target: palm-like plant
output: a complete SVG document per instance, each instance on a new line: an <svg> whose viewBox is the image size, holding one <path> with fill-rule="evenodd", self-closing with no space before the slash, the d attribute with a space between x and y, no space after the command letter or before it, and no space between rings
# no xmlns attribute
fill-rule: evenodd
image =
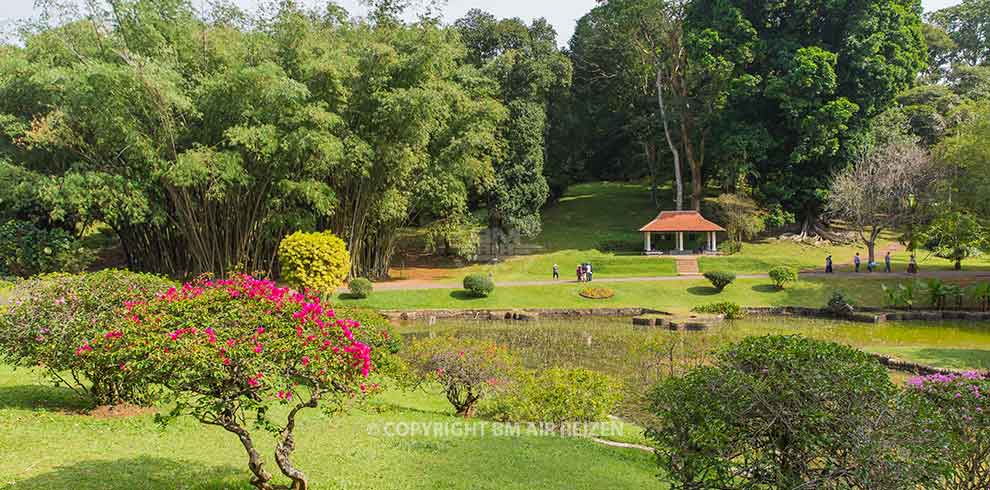
<svg viewBox="0 0 990 490"><path fill-rule="evenodd" d="M926 281L925 288L930 303L933 308L940 310L944 309L948 292L945 283L936 278L931 278Z"/></svg>
<svg viewBox="0 0 990 490"><path fill-rule="evenodd" d="M979 306L982 311L987 311L990 307L990 282L975 283L967 289L970 296Z"/></svg>
<svg viewBox="0 0 990 490"><path fill-rule="evenodd" d="M899 284L897 288L901 290L901 296L905 305L909 310L913 309L916 292L918 288L918 281L914 280L903 284Z"/></svg>
<svg viewBox="0 0 990 490"><path fill-rule="evenodd" d="M947 284L944 286L946 301L951 300L952 305L957 309L961 309L963 305L965 296L965 292L963 288L956 284Z"/></svg>

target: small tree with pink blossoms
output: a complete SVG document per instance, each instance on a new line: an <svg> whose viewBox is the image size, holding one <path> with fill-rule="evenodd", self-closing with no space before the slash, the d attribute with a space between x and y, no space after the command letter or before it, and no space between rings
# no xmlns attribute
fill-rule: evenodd
<svg viewBox="0 0 990 490"><path fill-rule="evenodd" d="M508 351L506 347L487 341L442 337L422 340L411 345L406 356L413 371L417 373L422 380L439 384L458 415L467 418L473 417L480 401L485 397L505 386L519 363Z"/></svg>
<svg viewBox="0 0 990 490"><path fill-rule="evenodd" d="M376 363L375 346L389 342L388 333L364 330L356 321L338 318L316 298L271 283L242 275L229 280L201 280L170 291L149 302L133 306L128 322L112 335L103 335L86 343L91 347L82 355L102 357L118 364L121 370L139 374L128 379L161 386L174 404L174 410L160 418L163 424L180 415L191 415L203 423L218 426L236 435L247 453L254 487L263 490L281 489L306 490L307 477L292 464L297 416L303 409L321 407L329 411L341 409L350 401L378 387L370 380ZM247 420L253 416L257 426L270 430L276 437L274 459L281 472L293 482L287 486L275 485L255 444ZM275 420L273 413L284 413L284 419ZM276 405L285 405L285 410L270 410Z"/></svg>
<svg viewBox="0 0 990 490"><path fill-rule="evenodd" d="M990 378L977 373L949 374L939 374L913 378L907 382L912 391L934 405L939 416L943 434L948 440L946 455L951 471L938 488L950 490L990 490Z"/></svg>

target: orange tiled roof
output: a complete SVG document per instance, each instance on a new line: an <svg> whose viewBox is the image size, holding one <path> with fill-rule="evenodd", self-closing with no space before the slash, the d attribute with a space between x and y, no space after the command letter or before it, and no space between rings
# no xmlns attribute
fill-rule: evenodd
<svg viewBox="0 0 990 490"><path fill-rule="evenodd" d="M713 232L726 231L722 227L705 219L698 211L662 211L655 219L640 229L639 232Z"/></svg>

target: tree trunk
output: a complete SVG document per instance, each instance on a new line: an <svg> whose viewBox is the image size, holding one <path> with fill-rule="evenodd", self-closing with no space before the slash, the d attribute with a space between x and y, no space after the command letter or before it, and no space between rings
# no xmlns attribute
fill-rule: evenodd
<svg viewBox="0 0 990 490"><path fill-rule="evenodd" d="M315 408L318 404L321 394L317 388L311 395L309 400L294 407L289 412L286 425L280 434L280 438L277 442L275 448L275 460L280 469L283 474L292 480L290 490L307 490L308 484L306 475L292 465L290 458L295 449L294 442L294 434L295 418L299 411L305 408Z"/></svg>
<svg viewBox="0 0 990 490"><path fill-rule="evenodd" d="M663 96L662 69L657 69L655 84L657 89L658 101L665 137L672 154L673 158L675 181L675 206L678 211L683 210L683 181L681 172L680 155L679 151L673 141L668 123L666 109Z"/></svg>
<svg viewBox="0 0 990 490"><path fill-rule="evenodd" d="M960 271L961 269L961 259L956 259L955 261L954 268L956 271Z"/></svg>
<svg viewBox="0 0 990 490"><path fill-rule="evenodd" d="M693 210L700 212L703 195L702 174L702 163L701 159L696 157L691 139L690 130L682 115L681 128L681 136L684 146L686 159L690 168L692 177L692 192L691 197Z"/></svg>
<svg viewBox="0 0 990 490"><path fill-rule="evenodd" d="M225 417L224 420L213 424L222 426L224 429L237 435L249 458L248 466L254 476L250 483L259 490L273 490L273 487L269 483L272 478L271 474L264 469L264 462L254 445L249 433L242 427L233 422L232 417Z"/></svg>

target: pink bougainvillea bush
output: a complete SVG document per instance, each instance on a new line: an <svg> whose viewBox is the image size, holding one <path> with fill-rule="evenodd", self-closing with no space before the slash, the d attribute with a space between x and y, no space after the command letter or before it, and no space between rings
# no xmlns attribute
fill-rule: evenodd
<svg viewBox="0 0 990 490"><path fill-rule="evenodd" d="M118 365L118 375L134 381L162 387L167 400L175 403L173 411L161 417L164 422L181 415L191 415L203 423L218 426L238 436L247 453L254 486L260 489L276 489L252 438L247 419L253 415L258 425L276 434L275 461L282 473L292 481L292 490L307 488L305 475L289 460L295 447L294 436L297 414L305 408L339 409L364 394L378 389L375 376L378 345L386 355L392 338L387 331L370 331L354 320L340 318L318 298L245 275L226 280L203 279L166 292L151 301L129 304L126 323L78 345L76 355ZM285 405L284 410L270 410L277 405ZM274 414L286 414L276 421Z"/></svg>
<svg viewBox="0 0 990 490"><path fill-rule="evenodd" d="M939 487L951 490L973 490L990 488L990 377L977 373L937 374L909 379L908 386L914 392L933 404L942 427L940 432L948 439L946 456L950 472Z"/></svg>

